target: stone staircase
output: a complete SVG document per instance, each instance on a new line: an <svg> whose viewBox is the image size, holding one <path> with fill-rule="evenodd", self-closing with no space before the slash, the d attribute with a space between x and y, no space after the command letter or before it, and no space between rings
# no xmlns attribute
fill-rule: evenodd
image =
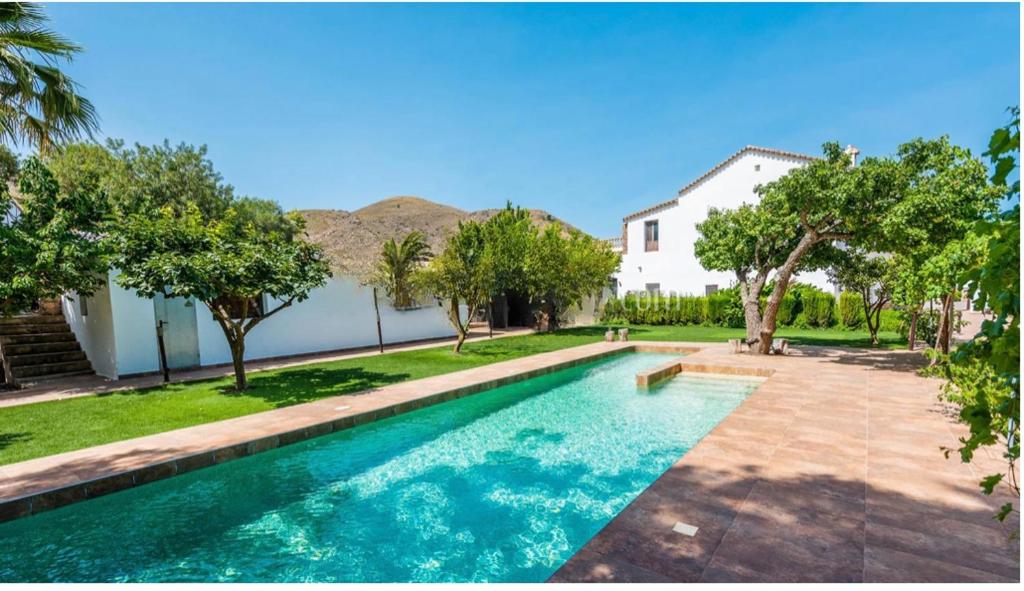
<svg viewBox="0 0 1024 591"><path fill-rule="evenodd" d="M62 314L30 314L8 317L0 317L0 361L3 365L2 380L6 385L11 386L53 378L94 373L91 365Z"/></svg>

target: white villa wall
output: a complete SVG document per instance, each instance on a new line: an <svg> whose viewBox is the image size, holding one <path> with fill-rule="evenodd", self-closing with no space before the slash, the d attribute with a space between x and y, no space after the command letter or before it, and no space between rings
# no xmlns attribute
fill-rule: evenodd
<svg viewBox="0 0 1024 591"><path fill-rule="evenodd" d="M679 294L704 295L706 285L713 284L725 289L736 282L735 275L730 272L705 271L694 254L694 244L698 237L696 224L705 219L709 208L731 209L746 203L756 203L760 197L754 191L756 186L779 178L795 167L804 164L803 159L756 151L750 151L743 154L730 164L702 181L676 199L676 203L629 221L627 227L627 243L620 270L616 277L619 282L618 293L622 295L629 291L643 291L647 283L659 283L662 293L674 292ZM645 221L659 220L659 251L645 252L644 233ZM824 272L802 273L796 280L813 284L830 292L835 291Z"/></svg>
<svg viewBox="0 0 1024 591"><path fill-rule="evenodd" d="M115 343L108 276L106 281L93 295L88 297L87 314L82 315L82 296L73 292L62 297L62 308L64 316L96 373L103 376L113 378L117 376L116 348Z"/></svg>
<svg viewBox="0 0 1024 591"><path fill-rule="evenodd" d="M153 299L139 297L134 290L128 290L120 286L115 279L121 273L115 269L110 272L109 287L117 355L117 372L119 376L159 371L159 352L155 332L155 320Z"/></svg>
<svg viewBox="0 0 1024 591"><path fill-rule="evenodd" d="M308 300L295 304L257 325L246 338L246 360L376 345L378 341L371 288L361 286L351 277L333 277L325 287L312 291ZM454 332L442 308L431 297L423 309L396 311L384 295L380 293L379 300L383 339L388 343L454 336ZM222 330L207 307L200 305L196 307L200 354L200 364L205 365L231 363L230 350Z"/></svg>

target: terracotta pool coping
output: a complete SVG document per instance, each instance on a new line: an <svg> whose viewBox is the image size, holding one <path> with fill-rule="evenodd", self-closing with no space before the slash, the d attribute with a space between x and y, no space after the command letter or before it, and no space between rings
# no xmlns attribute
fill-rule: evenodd
<svg viewBox="0 0 1024 591"><path fill-rule="evenodd" d="M700 348L683 344L656 342L601 342L550 352L427 378L403 382L358 393L326 398L317 401L35 459L0 467L0 522L19 518L218 464L476 393L624 352L669 352L687 354L698 352Z"/></svg>

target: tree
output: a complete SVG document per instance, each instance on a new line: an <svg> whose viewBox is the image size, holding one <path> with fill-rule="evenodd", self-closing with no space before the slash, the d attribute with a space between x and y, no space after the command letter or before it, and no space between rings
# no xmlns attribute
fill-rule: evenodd
<svg viewBox="0 0 1024 591"><path fill-rule="evenodd" d="M190 204L179 210L169 204L152 213L134 213L121 220L113 234L115 249L114 264L122 270L118 280L124 287L136 290L141 297L152 297L159 293L167 297L191 297L203 302L210 310L223 331L231 350L237 391L245 390L247 386L244 363L245 338L258 324L298 301L304 301L312 289L323 285L331 273L321 248L300 238L298 233L268 232L242 217L231 203L217 219L204 215L198 206ZM287 225L302 230L302 220L296 214L287 219ZM264 297L276 304L268 310L261 309Z"/></svg>
<svg viewBox="0 0 1024 591"><path fill-rule="evenodd" d="M782 265L799 240L800 236L799 229L795 224L775 219L767 212L754 205L745 204L734 210L710 208L707 219L696 225L700 236L695 244L695 254L705 269L735 273L744 312L747 344L752 345L759 341L761 326L760 296L772 272ZM809 256L801 259L803 269L812 260Z"/></svg>
<svg viewBox="0 0 1024 591"><path fill-rule="evenodd" d="M890 278L892 290L892 302L901 309L908 324L908 350L914 351L916 345L920 315L927 298L927 280L911 256L903 253L896 253L890 260Z"/></svg>
<svg viewBox="0 0 1024 591"><path fill-rule="evenodd" d="M16 143L25 142L37 148L41 156L45 156L51 147L83 137L91 137L98 128L98 119L94 106L78 93L77 86L72 79L59 70L58 63L70 61L82 48L60 35L46 28L48 18L38 5L26 3L0 3L0 136L5 141Z"/></svg>
<svg viewBox="0 0 1024 591"><path fill-rule="evenodd" d="M104 199L93 194L78 192L66 194L60 190L54 177L38 158L32 157L25 162L18 181L20 213L16 213L14 200L5 183L0 187L0 314L11 314L28 308L40 299L57 297L68 291L75 291L81 295L91 295L102 282L106 268L105 243L100 237L103 229Z"/></svg>
<svg viewBox="0 0 1024 591"><path fill-rule="evenodd" d="M432 255L422 232L412 231L399 243L393 238L383 243L371 283L384 289L386 294L390 297L395 308L402 309L411 308L415 303L415 281L417 269Z"/></svg>
<svg viewBox="0 0 1024 591"><path fill-rule="evenodd" d="M927 298L941 301L939 334L941 338L935 346L945 353L949 353L952 325L953 305L963 285L961 278L964 272L974 264L970 243L954 244L964 239L978 221L995 211L1002 192L988 182L986 166L966 149L950 143L947 136L932 140L916 139L901 145L896 152L904 181L903 198L893 206L881 222L881 233L888 251L897 252L910 259L912 268L917 272L928 270L923 276Z"/></svg>
<svg viewBox="0 0 1024 591"><path fill-rule="evenodd" d="M557 330L562 313L572 306L580 305L586 297L601 293L620 263L620 256L611 250L608 244L574 229L565 231L560 224L553 223L540 232L526 254L525 269L530 293L533 300L540 303L541 313L549 331Z"/></svg>
<svg viewBox="0 0 1024 591"><path fill-rule="evenodd" d="M828 272L830 279L844 290L852 291L860 295L864 311L865 323L869 331L872 345L878 345L877 335L880 325L881 310L892 300L893 265L888 255L867 253L859 249L851 248L846 250L838 250L832 266Z"/></svg>
<svg viewBox="0 0 1024 591"><path fill-rule="evenodd" d="M511 294L525 295L528 291L527 276L525 268L526 255L535 240L537 231L531 222L528 210L507 203L505 208L486 221L483 225L487 263L491 276L490 280L491 292L488 296L489 304L493 305L496 298L504 299L506 304L501 307L506 315L501 325L507 325L507 297Z"/></svg>
<svg viewBox="0 0 1024 591"><path fill-rule="evenodd" d="M421 272L419 281L424 288L442 301L450 321L457 334L457 340L453 350L459 354L467 336L472 319L488 297L492 290L491 280L492 276L485 253L486 246L483 225L471 220L459 223L458 231L448 238L443 252L431 260L430 264ZM464 302L468 312L464 321L461 316L460 306Z"/></svg>
<svg viewBox="0 0 1024 591"><path fill-rule="evenodd" d="M886 212L900 199L900 174L892 161L868 158L859 167L853 167L850 160L837 143L826 143L823 147L824 157L791 171L783 177L758 188L761 199L759 207L773 222L776 231L796 233L799 237L778 268L773 288L763 312L758 348L760 354L770 353L779 308L794 274L808 262L804 260L817 246L838 241L856 241L869 247L877 243L877 229Z"/></svg>
<svg viewBox="0 0 1024 591"><path fill-rule="evenodd" d="M1019 177L1007 186L1007 180L1019 167L1020 136L1019 108L1013 108L1011 123L993 133L987 153L994 167L991 182L1002 189L1005 198L1019 201L1011 210L991 215L976 224L975 231L984 244L984 256L981 263L968 271L964 276L976 310L992 310L993 318L984 321L978 334L955 351L946 370L949 380L946 392L960 407L959 419L969 427L969 435L960 439L959 453L964 462L970 462L975 452L983 446L1002 445L1008 469L1005 474L989 474L981 482L983 492L990 495L1002 483L1006 483L1017 500L1020 496L1020 487L1016 478L1015 465L1020 456L1020 236ZM1013 502L1006 502L996 516L1003 521L1014 509Z"/></svg>

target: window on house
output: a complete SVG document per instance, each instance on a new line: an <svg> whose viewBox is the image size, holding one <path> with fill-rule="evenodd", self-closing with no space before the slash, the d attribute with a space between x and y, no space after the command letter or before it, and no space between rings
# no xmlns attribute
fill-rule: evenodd
<svg viewBox="0 0 1024 591"><path fill-rule="evenodd" d="M759 164L755 164L754 166L754 170L755 172L759 172L761 169L761 165Z"/></svg>
<svg viewBox="0 0 1024 591"><path fill-rule="evenodd" d="M648 295L655 295L660 294L660 283L645 283L645 289Z"/></svg>
<svg viewBox="0 0 1024 591"><path fill-rule="evenodd" d="M709 296L717 292L719 288L717 284L707 284L705 287L705 296Z"/></svg>
<svg viewBox="0 0 1024 591"><path fill-rule="evenodd" d="M645 222L645 251L659 251L659 224L657 220L654 220Z"/></svg>

